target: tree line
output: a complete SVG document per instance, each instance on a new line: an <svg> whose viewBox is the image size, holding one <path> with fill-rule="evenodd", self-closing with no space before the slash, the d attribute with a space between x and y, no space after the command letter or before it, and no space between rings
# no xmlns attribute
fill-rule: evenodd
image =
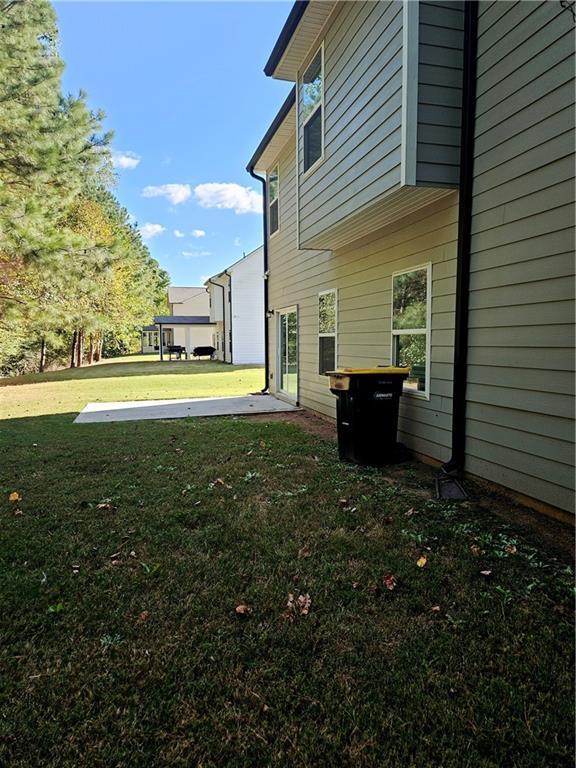
<svg viewBox="0 0 576 768"><path fill-rule="evenodd" d="M103 113L89 110L84 92L75 96L62 94L63 63L59 54L56 16L49 0L0 0L0 373L6 374L44 369L49 362L77 366L133 348L139 328L164 308L168 275L151 256L134 222L113 194L114 178L110 146L112 134L102 130Z"/></svg>

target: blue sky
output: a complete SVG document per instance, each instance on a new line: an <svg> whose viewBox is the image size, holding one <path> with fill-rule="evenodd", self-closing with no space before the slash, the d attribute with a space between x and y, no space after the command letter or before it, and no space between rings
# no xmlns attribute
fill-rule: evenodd
<svg viewBox="0 0 576 768"><path fill-rule="evenodd" d="M63 82L65 92L87 91L89 106L106 112L105 127L113 130L118 179L116 195L143 228L151 253L170 274L174 285L196 285L261 244L260 185L248 175L244 168L291 87L289 83L267 79L262 70L292 4L285 2L82 2L54 2L59 21L62 57L66 64Z"/></svg>

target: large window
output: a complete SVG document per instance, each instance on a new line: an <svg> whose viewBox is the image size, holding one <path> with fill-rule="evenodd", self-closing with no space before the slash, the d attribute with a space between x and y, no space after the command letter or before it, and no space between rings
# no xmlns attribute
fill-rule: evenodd
<svg viewBox="0 0 576 768"><path fill-rule="evenodd" d="M319 340L319 373L324 374L328 371L334 370L336 366L337 304L337 294L335 289L319 293L318 302Z"/></svg>
<svg viewBox="0 0 576 768"><path fill-rule="evenodd" d="M269 231L272 236L279 228L279 181L278 168L277 166L268 174L268 196L269 218Z"/></svg>
<svg viewBox="0 0 576 768"><path fill-rule="evenodd" d="M410 375L403 386L406 391L429 396L429 366L430 302L431 266L427 265L410 271L394 274L392 280L392 361L394 365L411 367Z"/></svg>
<svg viewBox="0 0 576 768"><path fill-rule="evenodd" d="M300 85L300 119L302 127L303 137L304 171L308 170L323 156L323 96L324 84L323 61L323 48L321 47L317 52L303 75Z"/></svg>

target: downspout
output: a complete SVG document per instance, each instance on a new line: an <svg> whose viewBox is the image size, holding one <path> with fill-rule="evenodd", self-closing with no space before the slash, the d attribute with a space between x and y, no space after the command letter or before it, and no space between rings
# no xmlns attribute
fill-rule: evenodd
<svg viewBox="0 0 576 768"><path fill-rule="evenodd" d="M223 362L226 362L226 331L225 308L225 288L222 284L215 283L210 277L207 282L217 287L222 289L222 299L223 319L222 317L224 342L223 349Z"/></svg>
<svg viewBox="0 0 576 768"><path fill-rule="evenodd" d="M443 473L459 474L463 471L465 463L467 360L468 350L468 325L473 188L477 61L478 0L470 0L464 4L464 52L462 96L462 120L460 142L460 164L456 295L454 356L453 365L453 391L451 459L442 466Z"/></svg>
<svg viewBox="0 0 576 768"><path fill-rule="evenodd" d="M230 363L233 364L233 330L232 297L232 274L226 269L223 274L227 275L229 279L228 294L228 298L230 309L230 326L229 333L230 359Z"/></svg>
<svg viewBox="0 0 576 768"><path fill-rule="evenodd" d="M255 179L261 182L262 186L263 206L263 258L264 280L264 342L265 364L265 384L261 392L264 393L268 392L269 388L270 365L269 364L269 334L268 305L269 301L268 280L268 237L267 214L266 202L267 190L267 184L265 178L255 173L252 165L248 169L249 174Z"/></svg>

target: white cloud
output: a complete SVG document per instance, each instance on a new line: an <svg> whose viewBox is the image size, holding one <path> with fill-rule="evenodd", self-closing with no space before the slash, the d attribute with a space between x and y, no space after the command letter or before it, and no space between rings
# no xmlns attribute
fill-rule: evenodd
<svg viewBox="0 0 576 768"><path fill-rule="evenodd" d="M210 256L212 252L206 251L182 251L182 256L189 258L194 258Z"/></svg>
<svg viewBox="0 0 576 768"><path fill-rule="evenodd" d="M144 239L149 239L161 234L165 231L165 227L159 224L149 223L145 223L140 229L141 234Z"/></svg>
<svg viewBox="0 0 576 768"><path fill-rule="evenodd" d="M197 238L201 238L206 236L206 232L204 230L200 229L194 229L191 233L193 237Z"/></svg>
<svg viewBox="0 0 576 768"><path fill-rule="evenodd" d="M191 197L192 191L189 184L166 184L158 186L149 186L145 187L142 193L142 197L166 197L172 204L177 205L184 202Z"/></svg>
<svg viewBox="0 0 576 768"><path fill-rule="evenodd" d="M179 230L180 229L175 229L173 232L174 236L177 238L183 238L185 237L185 233Z"/></svg>
<svg viewBox="0 0 576 768"><path fill-rule="evenodd" d="M233 242L233 243L235 247L239 247L241 246L241 242L240 237L236 237Z"/></svg>
<svg viewBox="0 0 576 768"><path fill-rule="evenodd" d="M112 163L114 167L124 169L129 169L131 170L137 167L141 161L141 157L135 153L130 151L123 152L114 150L112 153Z"/></svg>
<svg viewBox="0 0 576 768"><path fill-rule="evenodd" d="M249 187L244 187L235 183L205 183L194 187L194 196L201 207L234 210L235 214L262 213L262 195Z"/></svg>

